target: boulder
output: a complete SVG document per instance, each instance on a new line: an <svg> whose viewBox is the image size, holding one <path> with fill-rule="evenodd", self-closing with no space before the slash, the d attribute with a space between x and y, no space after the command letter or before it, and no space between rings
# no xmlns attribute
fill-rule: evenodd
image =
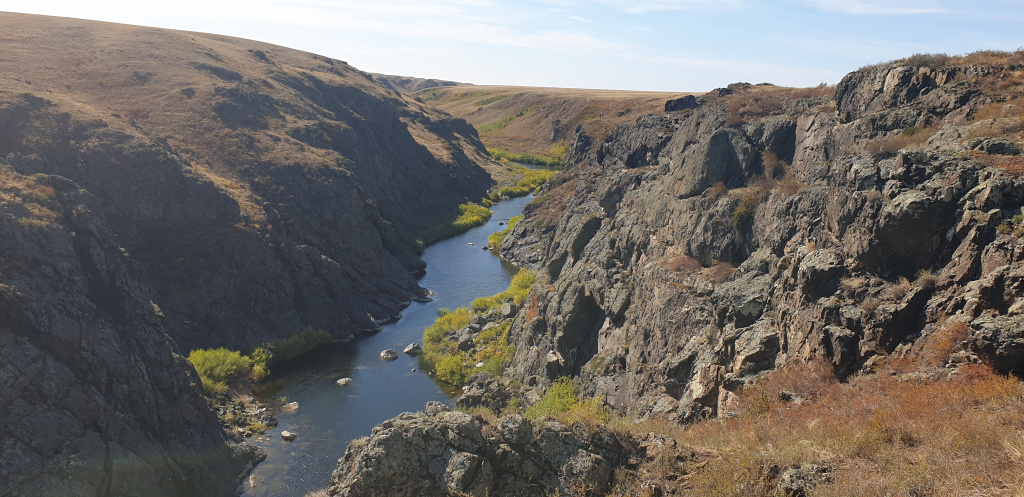
<svg viewBox="0 0 1024 497"><path fill-rule="evenodd" d="M391 349L386 349L380 352L380 356L382 359L389 360L394 360L398 358L398 354L395 350Z"/></svg>
<svg viewBox="0 0 1024 497"><path fill-rule="evenodd" d="M281 432L281 438L285 441L286 441L290 442L295 440L297 436L298 435L294 432L293 432L285 430Z"/></svg>
<svg viewBox="0 0 1024 497"><path fill-rule="evenodd" d="M422 353L422 346L418 343L411 343L402 351L406 354L412 356L416 356Z"/></svg>
<svg viewBox="0 0 1024 497"><path fill-rule="evenodd" d="M460 351L467 352L471 350L475 347L475 343L473 338L469 333L460 336L458 343L458 348Z"/></svg>
<svg viewBox="0 0 1024 497"><path fill-rule="evenodd" d="M346 377L344 378L338 379L336 383L340 386L346 386L352 383L354 379Z"/></svg>
<svg viewBox="0 0 1024 497"><path fill-rule="evenodd" d="M782 473L777 487L779 492L783 495L789 497L804 497L808 491L812 489L819 484L829 482L832 478L828 469L814 464L805 464L799 467L793 467L785 469Z"/></svg>
<svg viewBox="0 0 1024 497"><path fill-rule="evenodd" d="M694 109L700 106L700 103L694 95L688 95L683 97L666 101L665 106L665 112L680 111L690 109Z"/></svg>
<svg viewBox="0 0 1024 497"><path fill-rule="evenodd" d="M285 404L281 407L282 411L291 412L297 411L299 407L299 406L298 402L293 402Z"/></svg>
<svg viewBox="0 0 1024 497"><path fill-rule="evenodd" d="M500 308L500 316L506 319L514 317L518 311L518 307L513 303L509 302L503 304Z"/></svg>
<svg viewBox="0 0 1024 497"><path fill-rule="evenodd" d="M495 412L503 411L513 397L510 391L502 381L490 373L483 372L474 374L469 377L463 390L463 394L456 402L456 406L461 409L470 409L482 406Z"/></svg>
<svg viewBox="0 0 1024 497"><path fill-rule="evenodd" d="M968 148L984 152L988 154L1009 155L1021 155L1022 151L1019 145L1002 138L976 138L967 144Z"/></svg>

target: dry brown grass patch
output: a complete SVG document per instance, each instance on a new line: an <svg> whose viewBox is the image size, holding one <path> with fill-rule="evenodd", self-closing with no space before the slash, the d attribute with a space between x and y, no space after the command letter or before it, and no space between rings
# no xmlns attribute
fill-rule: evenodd
<svg viewBox="0 0 1024 497"><path fill-rule="evenodd" d="M889 285L885 290L883 294L885 299L898 301L903 299L908 294L913 287L907 278L901 277L897 282Z"/></svg>
<svg viewBox="0 0 1024 497"><path fill-rule="evenodd" d="M983 164L987 167L991 167L1003 170L1010 176L1017 177L1024 175L1024 155L1020 156L997 155L979 154L975 154L975 160Z"/></svg>
<svg viewBox="0 0 1024 497"><path fill-rule="evenodd" d="M684 276L687 276L701 270L702 266L699 261L687 255L679 255L670 258L665 261L664 268L665 270L678 273Z"/></svg>
<svg viewBox="0 0 1024 497"><path fill-rule="evenodd" d="M703 421L685 428L663 427L681 444L697 452L720 455L705 458L706 465L699 469L689 468L693 475L676 484L689 495L774 495L778 469L805 464L817 464L832 470L832 482L820 483L808 496L886 495L1012 495L1021 483L1021 460L1024 456L1024 385L1017 379L1003 376L984 366L965 365L947 379L903 381L889 371L855 378L844 384L828 377L826 366L798 365L773 372L748 390L747 412L731 419ZM805 402L763 401L785 391L805 392ZM636 430L647 430L651 426L639 425Z"/></svg>
<svg viewBox="0 0 1024 497"><path fill-rule="evenodd" d="M934 128L920 128L913 127L904 129L901 133L879 136L867 141L864 147L864 151L876 159L888 158L896 155L900 150L909 149L920 149L935 133L938 130Z"/></svg>

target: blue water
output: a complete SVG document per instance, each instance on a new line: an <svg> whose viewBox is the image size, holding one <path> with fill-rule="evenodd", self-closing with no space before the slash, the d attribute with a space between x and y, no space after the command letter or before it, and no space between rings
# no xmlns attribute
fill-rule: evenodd
<svg viewBox="0 0 1024 497"><path fill-rule="evenodd" d="M352 343L333 345L299 359L300 364L287 364L287 373L275 372L258 393L259 400L276 407L286 402L298 402L300 408L293 413L278 412L279 426L252 442L267 451L268 458L255 469L245 487L245 496L303 497L308 492L326 487L333 471L351 440L368 435L375 425L402 412L421 410L427 401L437 401L452 404L454 399L418 368L418 360L400 352L410 343L422 341L422 331L436 319L438 309L468 306L477 297L491 295L504 290L517 269L485 249L489 234L505 229L498 224L520 214L532 196L504 201L490 208L496 213L486 225L428 247L422 256L427 265L426 274L419 283L434 292L434 302L410 304L398 322L385 326L380 333ZM384 361L379 356L380 350L393 348L401 355L397 361ZM284 442L279 435L283 429L299 434L294 442ZM346 387L337 386L336 380L349 376L355 381Z"/></svg>

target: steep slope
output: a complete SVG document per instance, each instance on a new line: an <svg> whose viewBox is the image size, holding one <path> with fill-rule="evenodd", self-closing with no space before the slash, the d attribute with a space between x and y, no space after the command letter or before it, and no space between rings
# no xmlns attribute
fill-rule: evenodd
<svg viewBox="0 0 1024 497"><path fill-rule="evenodd" d="M255 42L199 34L10 14L0 17L5 36L0 87L4 91L0 151L20 174L59 173L102 198L105 213L123 244L141 264L166 316L165 327L184 349L222 344L236 349L312 327L326 330L339 338L377 328L376 322L392 317L418 288L412 275L423 267L412 252L416 233L455 211L457 204L482 197L492 181L479 165L491 165L471 126L408 101L343 62Z"/></svg>
<svg viewBox="0 0 1024 497"><path fill-rule="evenodd" d="M1024 373L1024 320L1021 316L1024 234L1020 100L1024 92L1020 54L984 54L940 62L916 59L862 69L847 76L837 87L800 90L738 84L703 97L696 109L645 116L598 139L579 132L568 150L572 168L550 183L503 243L503 256L540 271L530 304L514 321L511 340L519 347L509 374L527 386L533 399L557 376L575 377L587 395L596 395L635 417L660 416L687 421L722 414L738 389L764 371L812 358L826 358L840 378L896 358L907 358L926 368L979 360L1004 372Z"/></svg>
<svg viewBox="0 0 1024 497"><path fill-rule="evenodd" d="M101 200L66 178L49 175L20 176L0 162L0 368L0 495L36 496L53 495L86 496L113 495L233 495L240 474L261 455L252 447L230 446L197 386L198 379L188 362L176 353L174 343L162 332L160 310L139 278L139 266L120 245L102 211Z"/></svg>
<svg viewBox="0 0 1024 497"><path fill-rule="evenodd" d="M420 90L415 96L427 104L468 121L480 131L481 139L488 148L517 155L531 155L541 158L562 160L566 149L578 127L590 136L600 140L612 129L620 125L634 122L638 116L666 110L666 106L686 107L688 93L668 93L606 90L466 85L457 85Z"/></svg>
<svg viewBox="0 0 1024 497"><path fill-rule="evenodd" d="M0 495L234 495L238 476L260 456L249 446L231 447L208 405L194 370L180 355L194 348L224 346L239 350L309 328L326 330L339 340L375 330L421 291L414 277L424 266L414 253L418 234L457 212L459 203L484 197L493 180L483 166L499 172L504 168L488 158L471 125L408 100L343 62L262 43L209 35L46 17L0 14L4 48L0 56L0 415Z"/></svg>

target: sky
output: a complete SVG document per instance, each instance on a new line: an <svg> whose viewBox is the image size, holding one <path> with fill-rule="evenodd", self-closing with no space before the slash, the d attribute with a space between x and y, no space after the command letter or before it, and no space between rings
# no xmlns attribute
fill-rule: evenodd
<svg viewBox="0 0 1024 497"><path fill-rule="evenodd" d="M705 91L739 81L802 87L837 83L845 74L862 66L922 53L962 54L980 50L1015 50L1024 46L1024 0L404 0L86 0L0 0L0 11L52 15L212 33L254 39L341 59L364 71L483 84L667 91Z"/></svg>

